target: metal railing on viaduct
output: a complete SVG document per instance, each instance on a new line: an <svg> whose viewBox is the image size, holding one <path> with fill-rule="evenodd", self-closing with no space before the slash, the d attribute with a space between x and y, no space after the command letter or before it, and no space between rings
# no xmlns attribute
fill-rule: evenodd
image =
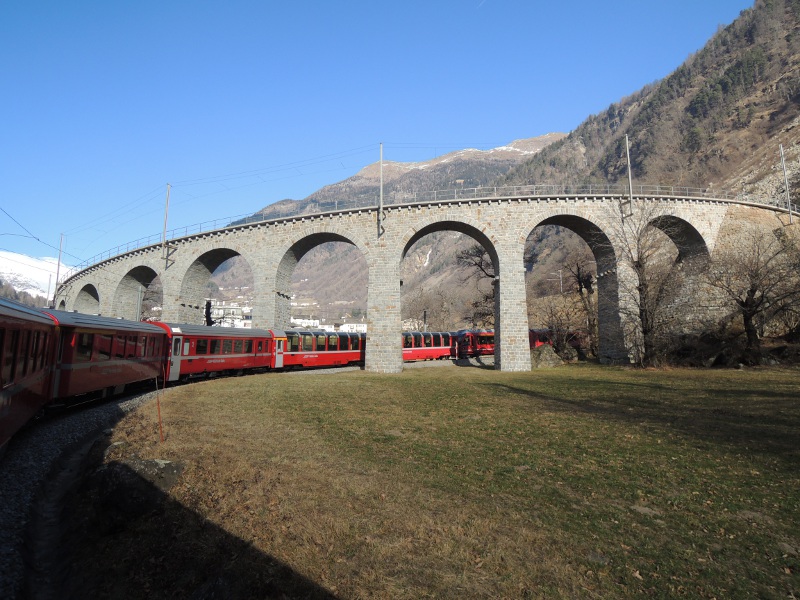
<svg viewBox="0 0 800 600"><path fill-rule="evenodd" d="M632 191L625 184L537 185L490 187L460 188L409 193L392 192L385 195L383 201L384 206L458 202L487 201L520 198L552 198L609 196L614 197L623 197L629 194L639 197L649 197L724 201L766 206L798 213L800 209L797 205L787 206L785 200L743 193L736 193L719 189L666 185L635 185ZM300 216L320 216L327 213L378 209L379 199L375 194L347 201L282 202L269 206L261 213L251 213L221 218L176 228L166 232L166 242L218 230L263 222L279 221ZM110 259L144 248L161 244L165 241L163 234L152 234L109 249L71 267L62 278L63 283L87 268Z"/></svg>

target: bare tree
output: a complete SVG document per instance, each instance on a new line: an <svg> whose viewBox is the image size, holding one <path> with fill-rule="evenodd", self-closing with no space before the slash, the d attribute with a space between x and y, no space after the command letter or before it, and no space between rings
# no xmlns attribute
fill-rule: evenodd
<svg viewBox="0 0 800 600"><path fill-rule="evenodd" d="M496 286L494 285L495 273L494 265L488 252L479 244L475 244L464 250L460 251L457 255L457 261L459 265L466 268L466 274L462 281L464 283L474 282L478 296L470 304L470 313L464 317L468 321L475 327L485 327L490 328L494 326L495 292Z"/></svg>
<svg viewBox="0 0 800 600"><path fill-rule="evenodd" d="M738 239L736 248L727 248L719 250L709 265L707 280L710 285L724 293L733 303L742 319L746 340L742 359L749 364L759 364L761 360L758 321L781 315L795 313L800 299L800 281L798 277L799 253L796 242L781 230L769 232L754 225L745 227Z"/></svg>
<svg viewBox="0 0 800 600"><path fill-rule="evenodd" d="M585 320L587 339L590 353L595 357L599 355L598 341L599 337L596 279L594 270L588 261L579 260L573 265L568 265L566 268L570 275L571 285L577 292L583 311L583 316Z"/></svg>
<svg viewBox="0 0 800 600"><path fill-rule="evenodd" d="M411 329L434 331L448 331L459 328L454 325L461 319L456 319L454 305L459 298L455 298L453 294L449 294L438 288L432 291L420 288L403 301L403 318Z"/></svg>
<svg viewBox="0 0 800 600"><path fill-rule="evenodd" d="M675 303L677 292L682 288L683 268L683 257L673 242L686 236L678 222L663 213L657 204L641 200L630 203L621 203L618 211L610 220L611 227L608 233L613 242L603 239L597 240L597 246L612 244L618 267L623 272L619 277L619 289L620 311L625 318L626 332L634 360L643 367L658 363L658 347L659 335L666 334L671 323L669 310Z"/></svg>
<svg viewBox="0 0 800 600"><path fill-rule="evenodd" d="M585 325L584 310L575 293L565 293L544 297L539 304L542 311L542 315L545 326L550 330L554 351L558 354L562 354L566 348L571 346L572 339L578 329L582 329Z"/></svg>

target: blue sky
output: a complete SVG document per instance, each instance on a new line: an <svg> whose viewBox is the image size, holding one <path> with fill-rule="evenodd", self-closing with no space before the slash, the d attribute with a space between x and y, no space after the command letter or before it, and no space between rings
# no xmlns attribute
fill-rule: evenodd
<svg viewBox="0 0 800 600"><path fill-rule="evenodd" d="M294 2L231 0L227 2L148 0L133 2L5 0L0 4L0 53L2 133L0 137L0 249L41 257L56 256L61 233L65 234L65 261L72 264L123 243L162 231L167 182L171 184L169 228L252 212L283 198L303 198L324 185L344 179L378 158L380 141L384 143L384 160L418 161L464 147L489 148L555 131L567 132L612 103L673 71L716 32L752 5L752 0L589 1L493 0Z"/></svg>

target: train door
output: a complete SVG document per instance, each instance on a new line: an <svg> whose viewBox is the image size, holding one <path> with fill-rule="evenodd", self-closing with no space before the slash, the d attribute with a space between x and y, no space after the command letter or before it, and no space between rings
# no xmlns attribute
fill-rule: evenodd
<svg viewBox="0 0 800 600"><path fill-rule="evenodd" d="M183 338L179 336L174 336L172 343L172 349L170 363L169 381L177 381L180 376L182 356L182 342Z"/></svg>
<svg viewBox="0 0 800 600"><path fill-rule="evenodd" d="M283 360L285 348L285 339L275 339L275 368L284 368Z"/></svg>

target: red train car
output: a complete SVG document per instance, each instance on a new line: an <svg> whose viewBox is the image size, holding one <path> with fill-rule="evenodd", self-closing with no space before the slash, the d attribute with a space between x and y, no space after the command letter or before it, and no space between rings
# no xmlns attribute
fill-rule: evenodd
<svg viewBox="0 0 800 600"><path fill-rule="evenodd" d="M35 415L52 397L51 382L56 332L52 319L38 311L8 300L0 299L0 350L2 354L0 368L0 455L13 434Z"/></svg>
<svg viewBox="0 0 800 600"><path fill-rule="evenodd" d="M153 323L164 331L168 338L168 359L166 363L166 381L176 381L208 376L220 373L230 374L249 371L282 368L286 344L286 336L280 331L222 327L211 327L199 325L167 323Z"/></svg>
<svg viewBox="0 0 800 600"><path fill-rule="evenodd" d="M284 366L308 368L342 366L358 363L363 363L365 355L365 335L359 333L331 332L320 330L287 330L285 333L287 341L287 350L284 356Z"/></svg>
<svg viewBox="0 0 800 600"><path fill-rule="evenodd" d="M458 358L474 357L494 354L494 330L463 330L459 332L458 343Z"/></svg>
<svg viewBox="0 0 800 600"><path fill-rule="evenodd" d="M149 323L124 320L80 313L46 309L41 311L52 318L57 330L57 350L52 383L52 398L63 398L97 392L108 395L122 392L128 384L162 377L165 351L165 335L161 329Z"/></svg>
<svg viewBox="0 0 800 600"><path fill-rule="evenodd" d="M529 329L529 343L531 349L544 345L552 345L552 332L548 329Z"/></svg>
<svg viewBox="0 0 800 600"><path fill-rule="evenodd" d="M457 350L457 336L448 332L402 332L403 361L433 360L455 358Z"/></svg>

